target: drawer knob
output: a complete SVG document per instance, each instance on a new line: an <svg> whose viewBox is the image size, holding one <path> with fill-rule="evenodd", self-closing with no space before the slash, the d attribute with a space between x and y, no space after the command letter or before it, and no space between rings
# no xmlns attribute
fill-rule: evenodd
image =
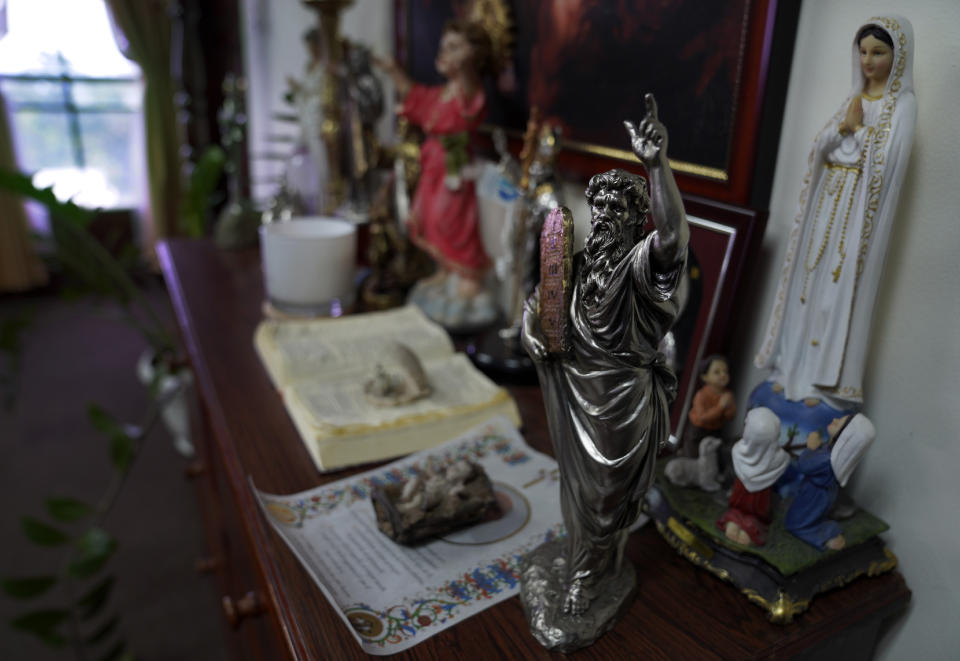
<svg viewBox="0 0 960 661"><path fill-rule="evenodd" d="M228 595L222 596L222 604L225 615L232 628L237 629L245 618L259 616L265 612L266 606L263 598L259 592L251 591L235 601Z"/></svg>

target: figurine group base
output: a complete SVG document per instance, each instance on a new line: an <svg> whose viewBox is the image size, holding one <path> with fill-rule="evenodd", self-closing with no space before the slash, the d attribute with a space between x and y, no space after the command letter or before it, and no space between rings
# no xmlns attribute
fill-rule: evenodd
<svg viewBox="0 0 960 661"><path fill-rule="evenodd" d="M549 541L527 554L521 566L521 601L533 636L547 649L566 653L591 645L612 627L632 601L636 588L636 572L629 562L623 562L620 572L604 579L597 588L597 596L583 615L564 615L563 606L567 585L566 580L565 539Z"/></svg>
<svg viewBox="0 0 960 661"><path fill-rule="evenodd" d="M479 369L493 376L508 379L512 382L524 382L535 383L537 378L534 364L520 344L519 338L504 338L504 328L491 328L477 335L467 344L466 352L470 358Z"/></svg>
<svg viewBox="0 0 960 661"><path fill-rule="evenodd" d="M782 571L753 551L724 540L722 535L705 529L691 520L694 508L676 498L679 493L686 492L703 501L711 500L715 494L705 494L694 489L682 489L664 482L661 477L646 495L646 508L662 537L689 561L730 583L750 601L764 610L772 623L788 624L798 615L808 609L812 600L819 594L828 590L840 588L862 577L877 576L897 568L897 558L871 530L884 530L887 525L866 512L859 511L856 517L844 522L851 545L839 552L827 551L821 552L792 537L778 545L777 538L785 535L776 519L768 534L768 545L785 547L796 546L820 557L816 562ZM718 504L712 518L716 519L723 506ZM865 531L862 539L855 531L855 527Z"/></svg>

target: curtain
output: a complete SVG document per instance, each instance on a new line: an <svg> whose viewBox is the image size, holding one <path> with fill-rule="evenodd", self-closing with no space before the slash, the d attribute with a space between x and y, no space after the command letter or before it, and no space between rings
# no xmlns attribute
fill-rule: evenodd
<svg viewBox="0 0 960 661"><path fill-rule="evenodd" d="M22 199L14 195L0 191L0 292L22 291L46 284L47 280L47 273L42 263L33 250L28 233L28 220ZM0 94L0 169L8 171L17 171L13 145L5 102ZM6 2L0 0L0 39L6 33Z"/></svg>
<svg viewBox="0 0 960 661"><path fill-rule="evenodd" d="M174 103L174 84L170 72L171 52L171 24L165 0L106 0L113 26L118 48L127 57L138 64L143 72L145 80L144 105L146 151L150 206L150 220L147 226L147 243L151 255L154 240L175 235L178 224L181 187L180 137Z"/></svg>

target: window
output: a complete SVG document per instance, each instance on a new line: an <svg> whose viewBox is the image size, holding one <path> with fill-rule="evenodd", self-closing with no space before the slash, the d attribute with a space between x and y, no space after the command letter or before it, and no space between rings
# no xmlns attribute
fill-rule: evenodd
<svg viewBox="0 0 960 661"><path fill-rule="evenodd" d="M35 174L34 183L43 186L53 185L56 196L89 207L116 208L139 208L143 195L144 164L141 109L142 89L139 69L118 51L103 0L6 0L7 34L0 39L0 88L7 103L19 168Z"/></svg>

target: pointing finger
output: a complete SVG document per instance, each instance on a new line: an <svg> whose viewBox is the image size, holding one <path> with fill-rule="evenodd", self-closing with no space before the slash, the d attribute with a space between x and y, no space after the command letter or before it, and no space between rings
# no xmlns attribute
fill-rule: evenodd
<svg viewBox="0 0 960 661"><path fill-rule="evenodd" d="M644 98L647 114L647 116L656 119L658 118L657 104L654 97L653 93L646 93Z"/></svg>

